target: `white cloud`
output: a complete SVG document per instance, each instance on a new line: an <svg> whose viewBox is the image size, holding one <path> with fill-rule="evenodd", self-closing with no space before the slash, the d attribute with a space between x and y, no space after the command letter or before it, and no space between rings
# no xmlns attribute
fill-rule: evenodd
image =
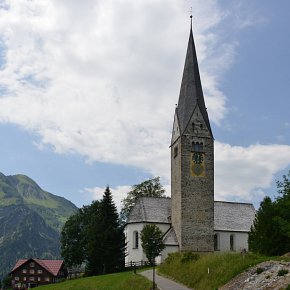
<svg viewBox="0 0 290 290"><path fill-rule="evenodd" d="M175 104L177 101L190 23L186 21L188 6L186 1L139 0L107 1L88 0L84 2L48 0L40 1L25 1L11 0L5 9L0 9L0 41L6 52L0 63L0 122L16 124L30 132L37 133L40 138L35 144L43 150L47 144L60 154L74 153L86 156L89 161L99 161L136 166L169 181L170 176L168 148ZM227 98L220 89L221 78L234 62L239 42L225 38L223 22L233 16L239 29L263 22L240 9L222 11L215 0L201 1L192 2L194 17L194 32L206 100L211 120L219 125L227 113ZM233 198L249 199L251 194L259 193L270 185L274 174L289 164L289 146L275 145L256 145L244 148L216 142L216 191L218 199ZM123 198L128 186L115 188L117 204ZM102 196L104 188L96 188L86 190L93 192L96 198Z"/></svg>
<svg viewBox="0 0 290 290"><path fill-rule="evenodd" d="M39 136L38 149L50 144L58 154L76 153L87 157L88 161L102 161L136 166L154 174L162 172L164 176L170 177L167 164L171 125L174 108L177 99L189 30L189 20L185 20L188 3L173 1L138 1L128 0L120 2L111 0L105 1L40 1L19 1L13 0L9 2L9 9L0 9L0 36L6 50L5 62L0 73L1 85L4 89L0 101L0 122L14 123ZM219 88L219 80L222 73L228 69L233 62L236 44L232 42L226 43L215 31L226 17L214 0L206 0L201 6L198 1L194 1L194 31L199 58L201 63L201 72L210 115L213 122L219 124L226 114L226 98Z"/></svg>
<svg viewBox="0 0 290 290"><path fill-rule="evenodd" d="M234 146L216 141L215 144L215 200L240 201L249 202L256 198L260 200L263 196L267 195L267 190L273 182L275 174L284 169L290 164L290 146L273 144L271 145L265 145L257 144L246 147L238 146ZM120 211L122 200L131 189L131 186L128 185L124 186L118 186L111 189L115 203ZM90 193L92 199L98 200L102 198L105 188L98 187L86 188L85 191ZM171 185L164 184L167 196L170 196ZM170 162L168 157L167 170L169 171ZM158 174L162 176L162 171Z"/></svg>
<svg viewBox="0 0 290 290"><path fill-rule="evenodd" d="M267 194L266 189L270 187L274 179L275 174L289 166L290 162L290 146L286 145L279 145L275 144L271 145L252 145L248 147L234 146L218 142L215 142L215 198L218 200L236 200L251 201L254 197L258 197Z"/></svg>

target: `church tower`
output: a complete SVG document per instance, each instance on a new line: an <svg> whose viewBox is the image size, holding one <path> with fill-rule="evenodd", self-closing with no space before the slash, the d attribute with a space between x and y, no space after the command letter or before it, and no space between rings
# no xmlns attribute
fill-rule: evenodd
<svg viewBox="0 0 290 290"><path fill-rule="evenodd" d="M214 226L214 141L204 99L201 83L191 23L190 33L178 104L175 111L171 145L171 176L172 224L178 240L181 251L207 252L213 252L214 248L213 236Z"/></svg>

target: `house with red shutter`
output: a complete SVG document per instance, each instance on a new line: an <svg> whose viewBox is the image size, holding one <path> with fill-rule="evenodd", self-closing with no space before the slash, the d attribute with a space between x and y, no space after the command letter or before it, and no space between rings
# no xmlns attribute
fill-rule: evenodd
<svg viewBox="0 0 290 290"><path fill-rule="evenodd" d="M29 259L19 259L10 273L12 280L12 289L28 289L47 284L56 283L62 279L67 277L68 273L63 260L47 260L31 258Z"/></svg>

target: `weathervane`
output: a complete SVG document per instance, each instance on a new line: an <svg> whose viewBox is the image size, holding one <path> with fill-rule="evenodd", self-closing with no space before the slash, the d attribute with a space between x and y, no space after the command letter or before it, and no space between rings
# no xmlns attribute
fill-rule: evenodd
<svg viewBox="0 0 290 290"><path fill-rule="evenodd" d="M189 11L188 11L190 14L190 18L192 18L192 6L191 6Z"/></svg>

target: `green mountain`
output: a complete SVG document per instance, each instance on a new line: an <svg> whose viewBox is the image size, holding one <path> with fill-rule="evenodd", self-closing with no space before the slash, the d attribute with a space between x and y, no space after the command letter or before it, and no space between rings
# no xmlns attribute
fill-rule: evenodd
<svg viewBox="0 0 290 290"><path fill-rule="evenodd" d="M51 259L60 258L60 232L62 227L69 216L76 212L77 208L73 203L61 197L52 194L41 189L33 180L26 176L22 175L6 176L0 172L0 268L0 278L10 272L15 263L18 259L34 257Z"/></svg>

